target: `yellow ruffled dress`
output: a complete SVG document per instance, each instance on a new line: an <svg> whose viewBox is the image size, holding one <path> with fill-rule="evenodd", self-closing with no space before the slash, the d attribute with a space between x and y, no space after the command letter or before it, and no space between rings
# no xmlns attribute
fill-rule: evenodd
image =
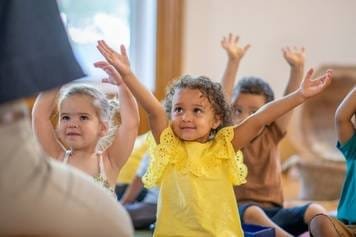
<svg viewBox="0 0 356 237"><path fill-rule="evenodd" d="M146 187L159 186L160 190L158 203L157 220L154 236L159 237L163 236L216 237L228 237L243 236L237 205L233 190L233 185L238 185L246 182L247 169L243 162L243 157L240 151L235 154L231 141L234 135L233 127L227 127L220 130L216 135L214 139L205 143L191 142L185 142L176 137L169 126L162 132L159 145L156 145L151 134L148 139L152 159L148 169L143 178Z"/></svg>

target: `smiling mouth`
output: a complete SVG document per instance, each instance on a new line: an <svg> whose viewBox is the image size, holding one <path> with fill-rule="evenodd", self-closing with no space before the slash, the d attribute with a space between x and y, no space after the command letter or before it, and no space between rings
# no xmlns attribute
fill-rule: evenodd
<svg viewBox="0 0 356 237"><path fill-rule="evenodd" d="M197 128L193 127L183 127L180 129L185 130L193 130Z"/></svg>
<svg viewBox="0 0 356 237"><path fill-rule="evenodd" d="M68 133L65 135L70 136L80 136L80 134L78 133Z"/></svg>

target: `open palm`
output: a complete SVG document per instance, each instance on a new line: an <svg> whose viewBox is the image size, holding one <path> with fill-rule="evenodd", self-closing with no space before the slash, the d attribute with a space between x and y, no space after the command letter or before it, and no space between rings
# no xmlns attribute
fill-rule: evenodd
<svg viewBox="0 0 356 237"><path fill-rule="evenodd" d="M302 64L303 62L304 64L305 56L305 50L303 47L299 49L297 47L289 48L291 47L286 47L282 49L283 55L285 59L289 64L293 66Z"/></svg>
<svg viewBox="0 0 356 237"><path fill-rule="evenodd" d="M305 77L300 86L301 92L305 98L308 98L313 96L316 95L322 91L331 83L332 77L332 70L328 69L326 73L315 79L312 79L312 78L314 71L313 69L309 69Z"/></svg>
<svg viewBox="0 0 356 237"><path fill-rule="evenodd" d="M122 44L120 47L120 53L117 52L108 46L104 40L99 40L98 43L97 47L98 49L108 62L113 65L122 77L123 77L128 74L131 73L130 65L126 50L124 46Z"/></svg>
<svg viewBox="0 0 356 237"><path fill-rule="evenodd" d="M222 42L221 40L221 45L226 51L229 57L229 58L237 60L241 59L245 54L250 47L250 45L248 44L243 47L239 45L239 37L230 33L228 37L223 37Z"/></svg>

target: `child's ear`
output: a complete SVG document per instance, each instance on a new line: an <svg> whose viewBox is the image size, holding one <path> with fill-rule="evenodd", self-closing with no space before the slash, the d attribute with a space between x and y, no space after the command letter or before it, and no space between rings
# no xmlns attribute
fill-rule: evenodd
<svg viewBox="0 0 356 237"><path fill-rule="evenodd" d="M102 137L106 135L108 131L109 127L108 123L104 122L100 122L100 126L99 124L100 128L99 133L100 137Z"/></svg>
<svg viewBox="0 0 356 237"><path fill-rule="evenodd" d="M215 116L215 120L213 124L213 129L216 129L217 128L221 125L222 121L221 116L217 115Z"/></svg>

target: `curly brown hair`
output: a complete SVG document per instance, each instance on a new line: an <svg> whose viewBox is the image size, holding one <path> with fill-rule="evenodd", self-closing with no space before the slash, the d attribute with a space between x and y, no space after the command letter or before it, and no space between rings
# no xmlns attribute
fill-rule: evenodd
<svg viewBox="0 0 356 237"><path fill-rule="evenodd" d="M167 91L164 103L165 110L169 118L171 118L172 104L173 97L178 89L196 89L200 91L208 100L212 106L215 114L216 115L220 116L222 122L219 127L210 132L212 136L219 130L224 127L231 125L232 123L231 114L232 116L230 104L226 102L222 87L220 83L214 82L207 77L203 76L199 76L195 78L190 75L185 75L180 78L171 84Z"/></svg>

